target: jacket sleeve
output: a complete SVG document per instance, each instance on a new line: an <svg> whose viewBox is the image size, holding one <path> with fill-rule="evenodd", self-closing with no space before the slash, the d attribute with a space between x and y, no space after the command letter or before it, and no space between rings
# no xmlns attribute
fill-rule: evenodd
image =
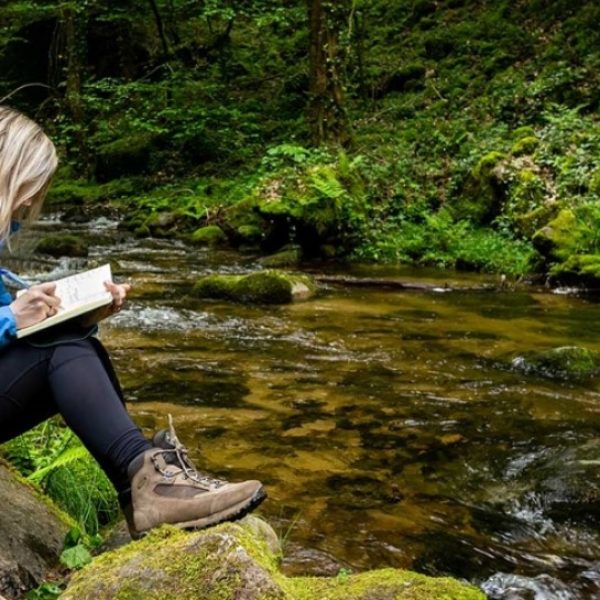
<svg viewBox="0 0 600 600"><path fill-rule="evenodd" d="M0 306L0 348L7 346L9 344L16 339L17 333L16 321L11 309L8 305L4 306Z"/></svg>
<svg viewBox="0 0 600 600"><path fill-rule="evenodd" d="M6 289L0 278L0 349L6 346L16 339L17 332L16 321L13 313L9 306L13 299L10 293Z"/></svg>

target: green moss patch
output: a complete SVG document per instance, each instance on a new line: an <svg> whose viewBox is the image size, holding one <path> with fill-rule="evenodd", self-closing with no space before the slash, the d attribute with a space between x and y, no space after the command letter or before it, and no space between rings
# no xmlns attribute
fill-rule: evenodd
<svg viewBox="0 0 600 600"><path fill-rule="evenodd" d="M86 242L78 237L71 235L66 235L57 234L44 237L39 242L36 247L37 252L57 257L65 256L72 257L86 257L88 254L88 246Z"/></svg>
<svg viewBox="0 0 600 600"><path fill-rule="evenodd" d="M316 289L314 281L306 275L293 274L271 270L243 275L209 275L197 281L192 290L192 294L197 297L224 300L243 303L268 304L284 304L309 298L315 293Z"/></svg>
<svg viewBox="0 0 600 600"><path fill-rule="evenodd" d="M300 577L292 578L284 576L278 569L278 554L269 547L268 538L260 532L268 525L256 528L256 517L249 517L238 523L226 523L205 531L185 533L166 526L152 532L144 539L103 555L74 576L62 597L65 600L133 600L137 599L164 600L175 598L182 600L231 600L242 598L260 600L394 600L398 599L419 600L481 600L486 597L475 588L449 578L432 578L407 571L384 569L351 576L343 574L333 578Z"/></svg>

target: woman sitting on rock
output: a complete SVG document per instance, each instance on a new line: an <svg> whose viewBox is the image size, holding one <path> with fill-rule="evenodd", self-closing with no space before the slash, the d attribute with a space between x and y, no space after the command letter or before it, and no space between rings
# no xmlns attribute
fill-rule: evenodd
<svg viewBox="0 0 600 600"><path fill-rule="evenodd" d="M120 387L105 349L94 335L97 322L122 309L129 286L106 282L106 286L113 296L112 304L91 314L75 326L48 328L43 343L29 338L17 339L17 330L33 325L56 313L61 301L55 294L55 283L45 283L32 286L15 300L11 297L0 280L0 444L15 437L58 412L102 467L115 487L132 536L138 537L150 529L166 522L182 527L200 528L239 518L259 505L266 496L260 481L232 483L214 479L197 471L187 457L187 451L177 438L171 422L170 429L157 433L151 442L143 436L126 411ZM5 245L22 220L30 221L38 215L57 164L56 148L39 126L21 113L0 105L0 245Z"/></svg>

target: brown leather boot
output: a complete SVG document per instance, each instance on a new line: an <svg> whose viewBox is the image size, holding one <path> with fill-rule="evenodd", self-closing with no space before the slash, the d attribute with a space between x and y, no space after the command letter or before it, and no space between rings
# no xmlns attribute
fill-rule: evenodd
<svg viewBox="0 0 600 600"><path fill-rule="evenodd" d="M129 475L131 483L131 504L124 511L132 539L137 539L154 527L166 523L172 524L178 527L199 529L225 521L240 518L258 506L267 497L261 482L253 480L237 483L214 479L197 471L187 457L187 451L175 434L171 423L169 441L172 448L152 448L135 458L129 466Z"/></svg>

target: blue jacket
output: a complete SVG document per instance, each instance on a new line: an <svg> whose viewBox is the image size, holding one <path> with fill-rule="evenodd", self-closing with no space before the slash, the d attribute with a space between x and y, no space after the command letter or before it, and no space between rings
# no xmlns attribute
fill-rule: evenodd
<svg viewBox="0 0 600 600"><path fill-rule="evenodd" d="M17 331L16 321L13 313L9 306L13 299L11 295L6 289L0 276L0 349L6 346L16 339ZM12 220L10 227L10 234L14 233L20 229L20 223ZM4 242L0 242L0 249L4 246Z"/></svg>
<svg viewBox="0 0 600 600"><path fill-rule="evenodd" d="M13 313L9 306L13 299L10 293L6 289L1 279L0 280L0 349L6 346L16 339L17 331L16 321Z"/></svg>

